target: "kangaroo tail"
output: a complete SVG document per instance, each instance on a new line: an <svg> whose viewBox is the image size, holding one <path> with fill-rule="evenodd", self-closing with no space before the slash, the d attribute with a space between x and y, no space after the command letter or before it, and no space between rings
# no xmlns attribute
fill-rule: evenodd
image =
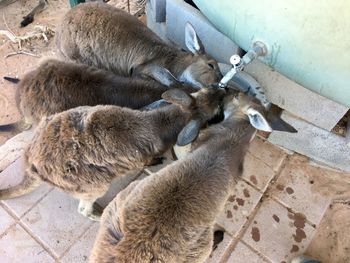
<svg viewBox="0 0 350 263"><path fill-rule="evenodd" d="M0 200L7 199L15 198L26 194L31 192L40 186L41 182L39 179L29 176L26 173L25 176L20 184L16 186L6 189L1 189L0 192Z"/></svg>
<svg viewBox="0 0 350 263"><path fill-rule="evenodd" d="M21 79L15 78L4 76L3 78L8 81L14 83L18 83L20 80Z"/></svg>
<svg viewBox="0 0 350 263"><path fill-rule="evenodd" d="M31 126L31 125L26 123L24 120L20 120L20 121L8 124L2 125L0 125L0 133L3 132L21 132L25 130L28 130Z"/></svg>

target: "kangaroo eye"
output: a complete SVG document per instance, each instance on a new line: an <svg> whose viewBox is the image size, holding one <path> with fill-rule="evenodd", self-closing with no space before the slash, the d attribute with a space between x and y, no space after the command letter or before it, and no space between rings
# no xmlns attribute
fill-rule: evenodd
<svg viewBox="0 0 350 263"><path fill-rule="evenodd" d="M208 63L208 66L212 69L214 69L214 65L212 63Z"/></svg>

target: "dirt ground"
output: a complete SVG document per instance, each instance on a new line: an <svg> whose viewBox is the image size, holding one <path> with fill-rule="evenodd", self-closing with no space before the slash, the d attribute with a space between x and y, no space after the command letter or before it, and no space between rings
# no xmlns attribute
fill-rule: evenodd
<svg viewBox="0 0 350 263"><path fill-rule="evenodd" d="M350 262L350 175L341 173L327 173L327 170L322 170L324 182L317 182L329 194L333 197L335 201L328 210L315 237L308 250L308 254L320 259L324 262L339 263ZM13 43L6 36L0 35L0 42L0 125L10 123L19 120L20 116L15 104L14 97L16 86L3 80L3 76L21 77L26 72L35 67L45 57L50 57L55 56L55 47L52 36L46 43L43 38L41 38L22 43L22 50L35 55L33 56L20 54L11 56L6 58L7 55L19 51L19 47L17 43ZM67 0L50 0L48 8L36 17L34 23L24 28L19 27L22 17L28 13L37 3L37 0L20 0L0 10L0 30L6 30L11 31L17 36L24 36L26 33L35 31L35 26L42 25L54 31L61 18L69 8L69 4ZM126 0L122 1L114 0L109 3L127 10ZM11 133L2 133L0 136L0 144L2 144L9 138L13 136ZM134 3L131 1L131 10L134 14L137 10Z"/></svg>
<svg viewBox="0 0 350 263"><path fill-rule="evenodd" d="M316 258L320 259L325 263L346 263L350 262L350 174L340 173L335 173L331 170L327 171L327 169L320 170L322 180L317 181L317 189L332 196L333 202L328 209L318 229L316 234L307 251L307 254L314 256Z"/></svg>

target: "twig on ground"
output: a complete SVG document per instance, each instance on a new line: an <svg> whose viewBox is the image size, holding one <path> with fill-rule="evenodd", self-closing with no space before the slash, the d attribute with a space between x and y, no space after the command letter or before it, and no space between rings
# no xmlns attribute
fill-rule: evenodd
<svg viewBox="0 0 350 263"><path fill-rule="evenodd" d="M41 39L41 38L46 42L48 42L49 37L53 36L55 32L53 30L46 26L45 26L38 25L34 27L35 31L31 32L27 32L24 36L17 36L12 32L8 30L0 30L0 35L4 35L8 38L9 38L11 42L18 44L18 47L20 51L22 48L22 42L26 42L31 40L34 39Z"/></svg>
<svg viewBox="0 0 350 263"><path fill-rule="evenodd" d="M337 204L350 205L350 197L349 199L345 199L341 198L342 199L336 199L332 201L333 204Z"/></svg>
<svg viewBox="0 0 350 263"><path fill-rule="evenodd" d="M8 25L5 17L5 13L3 13L3 20L6 27L8 31L14 35L15 35L13 31L10 29Z"/></svg>
<svg viewBox="0 0 350 263"><path fill-rule="evenodd" d="M40 57L39 55L32 53L21 50L19 51L7 54L5 57L6 58L13 56L23 54L21 55L26 55L36 57Z"/></svg>

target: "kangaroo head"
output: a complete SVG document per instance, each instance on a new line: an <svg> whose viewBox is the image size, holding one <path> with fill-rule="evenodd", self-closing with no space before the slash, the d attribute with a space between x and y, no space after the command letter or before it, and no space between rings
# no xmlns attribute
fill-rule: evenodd
<svg viewBox="0 0 350 263"><path fill-rule="evenodd" d="M272 130L289 132L294 133L298 131L293 127L280 118L280 114L271 107L266 113L266 108L262 105L260 101L255 98L244 94L240 92L235 92L224 98L224 111L225 119L232 117L236 117L247 118L252 126L258 130L269 132L274 131Z"/></svg>
<svg viewBox="0 0 350 263"><path fill-rule="evenodd" d="M142 74L153 79L165 86L171 88L186 88L195 90L196 88L195 89L192 85L185 83L181 83L169 70L162 66L154 64L155 65L152 65L148 66L147 72Z"/></svg>
<svg viewBox="0 0 350 263"><path fill-rule="evenodd" d="M204 48L193 27L190 23L187 23L185 27L185 42L186 46L191 53L187 55L184 59L184 63L188 65L184 70L179 77L179 80L183 82L188 83L198 88L202 88L211 84L219 82L222 77L217 62L212 58L206 54Z"/></svg>
<svg viewBox="0 0 350 263"><path fill-rule="evenodd" d="M162 98L169 102L179 106L183 111L187 111L191 112L192 118L190 122L186 125L180 133L178 137L177 144L180 146L186 145L192 142L198 135L200 129L206 122L214 117L220 110L221 104L226 92L224 90L215 88L204 88L195 93L189 94L184 91L180 89L172 89L163 93Z"/></svg>

